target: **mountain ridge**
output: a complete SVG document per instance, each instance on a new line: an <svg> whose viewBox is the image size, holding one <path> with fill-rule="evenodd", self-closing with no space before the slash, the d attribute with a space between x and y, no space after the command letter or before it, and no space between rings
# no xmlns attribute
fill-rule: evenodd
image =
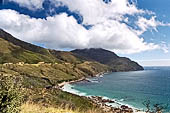
<svg viewBox="0 0 170 113"><path fill-rule="evenodd" d="M128 58L124 57L120 57L115 54L115 53L108 50L107 50L100 48L90 48L88 49L77 49L72 51L74 54L80 57L81 56L93 61L96 61L109 66L113 68L113 71L133 71L144 70L142 66L141 66L136 62L132 61Z"/></svg>
<svg viewBox="0 0 170 113"><path fill-rule="evenodd" d="M70 52L60 51L48 49L46 49L42 47L34 45L24 41L18 39L12 36L12 35L1 29L0 30L0 45L1 49L0 54L1 55L0 59L0 63L9 63L7 62L16 63L21 62L30 63L47 62L51 63L60 62L66 62L74 64L78 64L86 61L99 62L97 63L102 64L108 66L112 68L112 71L134 71L143 70L143 67L141 66L136 62L132 61L128 58L124 57L120 57L113 52L100 48L80 49L76 49Z"/></svg>

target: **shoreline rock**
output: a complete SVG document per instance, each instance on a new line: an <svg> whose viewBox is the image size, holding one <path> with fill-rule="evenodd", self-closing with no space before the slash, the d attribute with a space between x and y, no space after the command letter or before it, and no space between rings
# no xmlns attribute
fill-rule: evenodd
<svg viewBox="0 0 170 113"><path fill-rule="evenodd" d="M102 109L104 109L102 110L108 113L146 113L141 111L142 110L132 108L126 105L121 104L111 99L104 99L103 97L99 96L91 96L89 97L85 96L81 96L84 97L91 101ZM82 81L86 81L91 82L89 81L84 77L80 79L67 82L65 82L58 84L59 87L62 91L62 88L65 86L63 85L70 84ZM109 103L114 103L120 105L120 107L114 107L111 105L106 105ZM105 73L103 72L101 73L100 73L94 76L95 77L99 77L104 75ZM107 71L106 73L108 73Z"/></svg>
<svg viewBox="0 0 170 113"><path fill-rule="evenodd" d="M134 113L134 110L128 106L124 105L120 105L122 106L119 108L114 107L110 105L107 105L107 103L116 103L116 102L110 99L103 99L103 97L97 96L92 96L87 98L96 104L106 112L115 113Z"/></svg>

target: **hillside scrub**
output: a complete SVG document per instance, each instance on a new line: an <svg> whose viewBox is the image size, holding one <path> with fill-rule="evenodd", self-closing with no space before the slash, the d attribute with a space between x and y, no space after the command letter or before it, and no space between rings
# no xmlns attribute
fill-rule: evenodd
<svg viewBox="0 0 170 113"><path fill-rule="evenodd" d="M20 111L20 107L23 101L23 97L21 92L20 91L20 86L19 81L15 81L18 80L13 78L14 77L2 77L1 75L0 82L0 112L3 113L18 113Z"/></svg>

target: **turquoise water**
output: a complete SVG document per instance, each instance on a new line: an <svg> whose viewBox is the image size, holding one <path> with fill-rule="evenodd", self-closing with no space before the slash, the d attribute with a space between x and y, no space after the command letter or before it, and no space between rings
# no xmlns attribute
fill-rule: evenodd
<svg viewBox="0 0 170 113"><path fill-rule="evenodd" d="M147 100L150 100L152 104L158 103L169 104L167 111L170 111L170 67L145 67L145 71L127 72L116 72L104 75L103 77L99 77L91 78L90 79L91 82L84 81L74 84L73 85L73 89L78 91L87 95L92 95L108 97L108 98L115 99L119 102L130 105L137 108L144 109L143 102Z"/></svg>

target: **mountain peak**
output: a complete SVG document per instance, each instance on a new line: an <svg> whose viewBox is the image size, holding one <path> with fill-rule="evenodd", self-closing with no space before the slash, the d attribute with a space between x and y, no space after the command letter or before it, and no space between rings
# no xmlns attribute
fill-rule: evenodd
<svg viewBox="0 0 170 113"><path fill-rule="evenodd" d="M87 49L77 49L72 51L73 53L78 54L81 56L85 57L89 59L93 60L96 59L94 60L104 64L105 62L109 62L109 60L113 58L114 59L119 58L115 53L101 48L89 48Z"/></svg>
<svg viewBox="0 0 170 113"><path fill-rule="evenodd" d="M114 71L130 71L143 70L143 67L139 65L139 64L135 62L130 60L130 59L125 57L121 57L117 56L114 52L100 48L90 48L88 49L77 49L72 51L75 55L80 56L87 59L96 61L109 66L113 68Z"/></svg>

